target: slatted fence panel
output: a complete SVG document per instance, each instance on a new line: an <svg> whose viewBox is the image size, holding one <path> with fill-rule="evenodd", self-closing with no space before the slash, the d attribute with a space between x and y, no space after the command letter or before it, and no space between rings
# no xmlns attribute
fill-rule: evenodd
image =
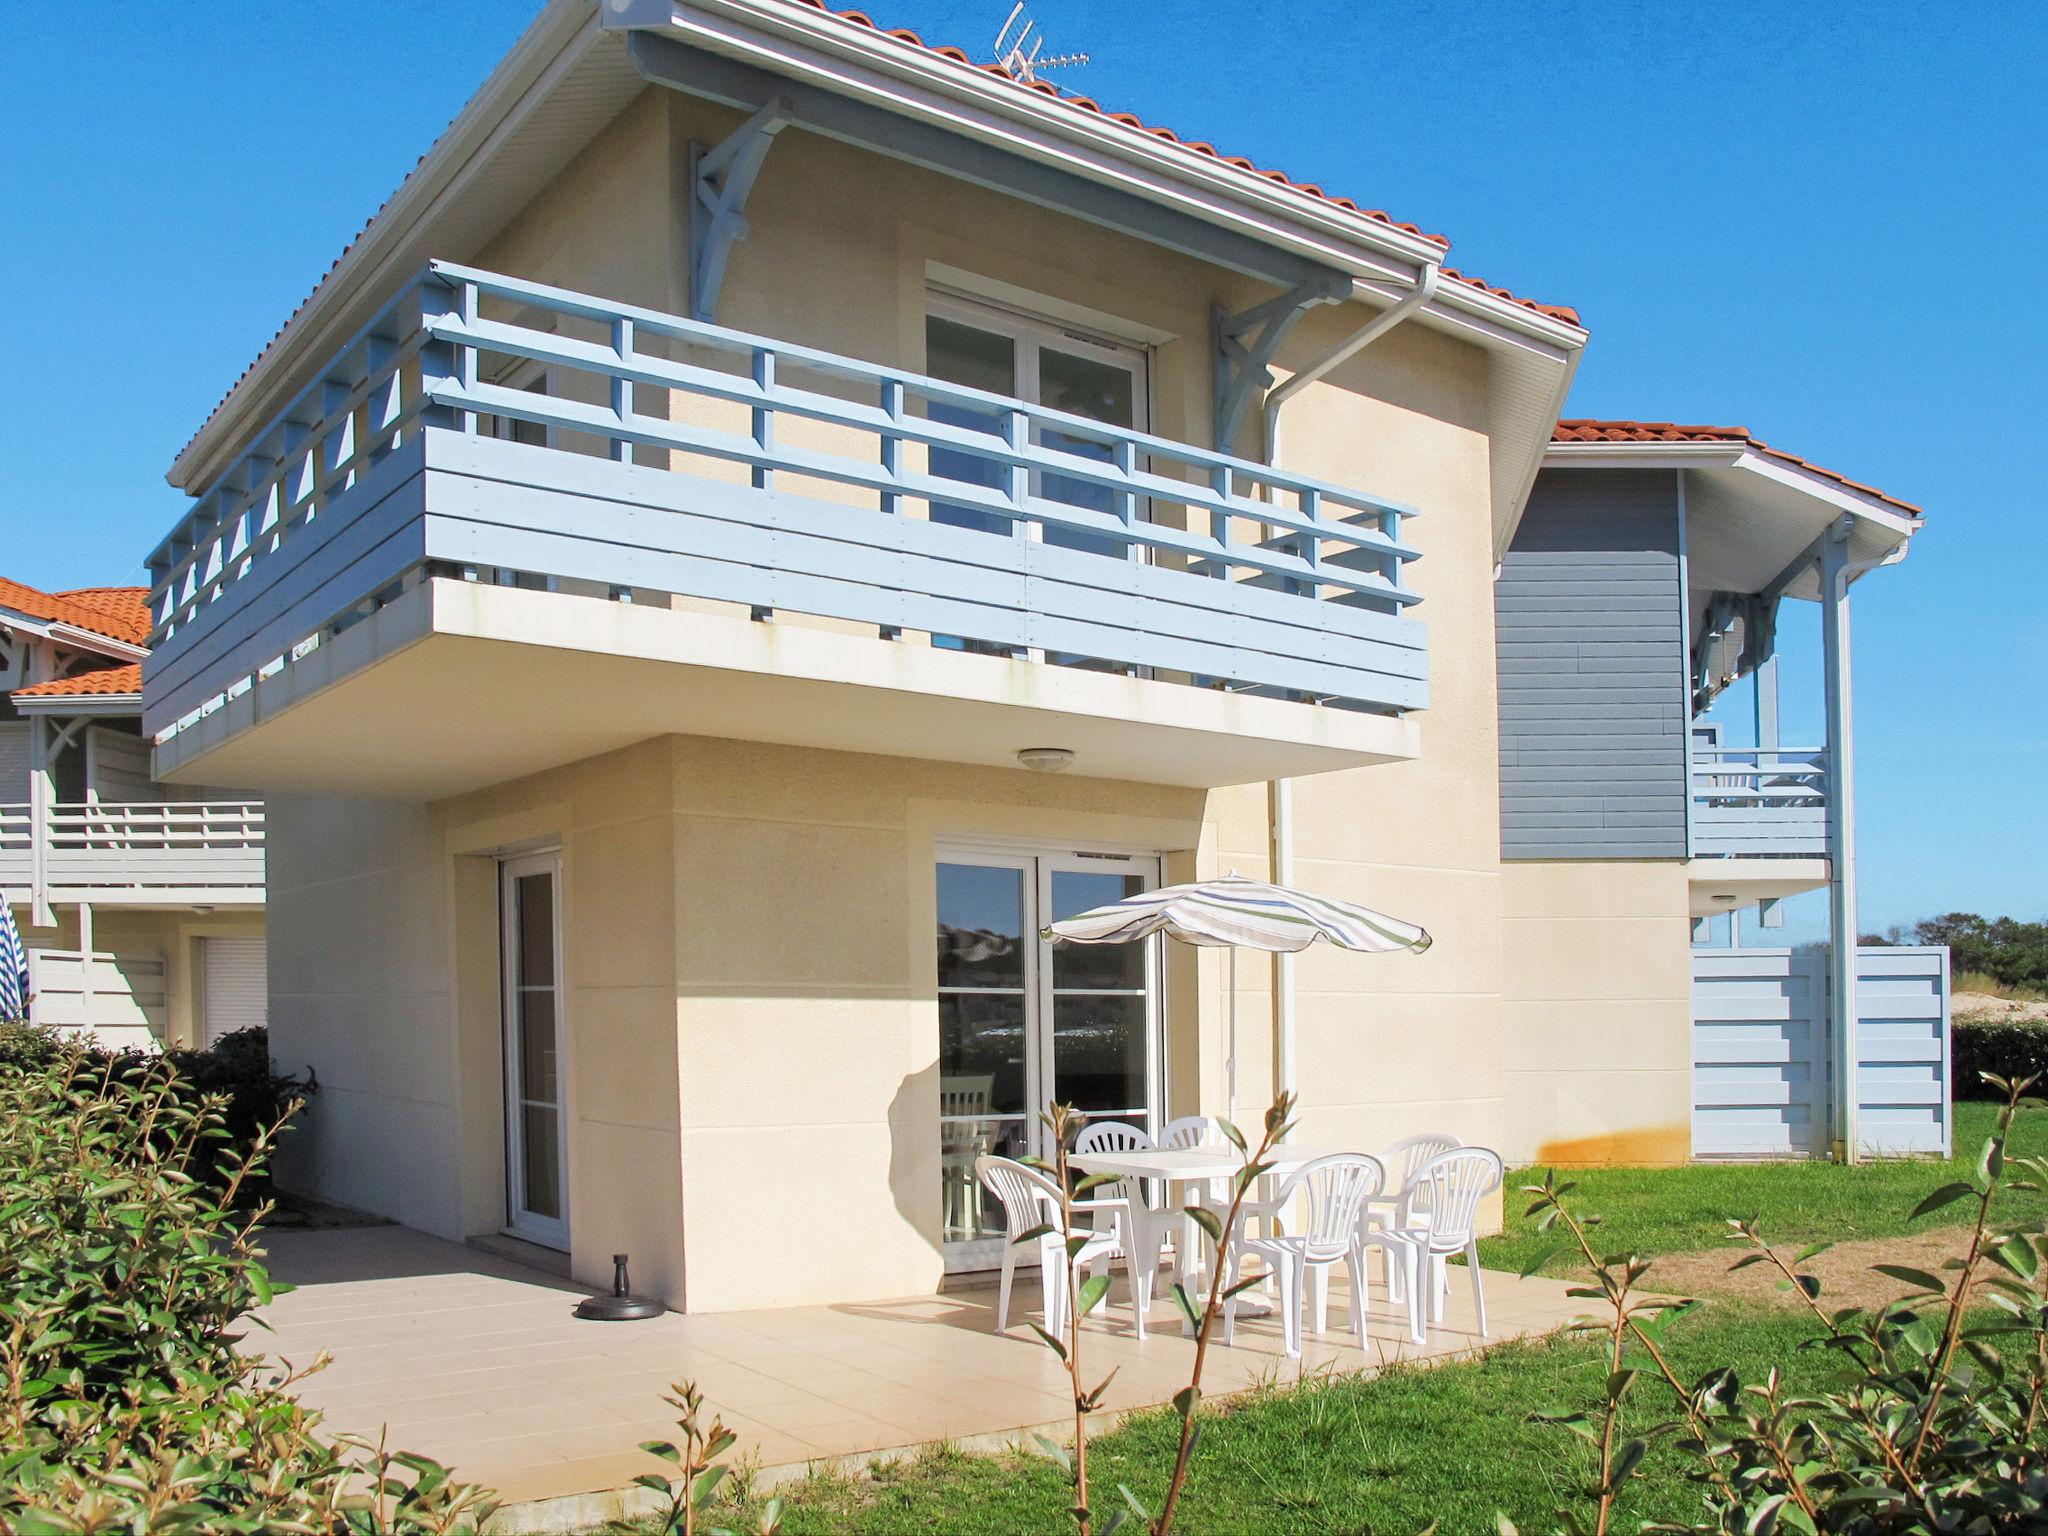
<svg viewBox="0 0 2048 1536"><path fill-rule="evenodd" d="M1705 949L1694 951L1693 1034L1694 1152L1696 1156L1760 1158L1826 1155L1831 1141L1828 956L1824 946L1796 949ZM1950 1147L1949 971L1946 949L1871 947L1858 951L1858 1147L1867 1157L1947 1153Z"/></svg>

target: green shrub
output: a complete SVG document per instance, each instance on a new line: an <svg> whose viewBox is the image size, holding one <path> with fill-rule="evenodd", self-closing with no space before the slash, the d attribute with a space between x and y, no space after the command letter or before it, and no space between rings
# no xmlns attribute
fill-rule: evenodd
<svg viewBox="0 0 2048 1536"><path fill-rule="evenodd" d="M1957 1098L1991 1099L2003 1096L1985 1083L1985 1075L2008 1079L2040 1076L2048 1080L2048 1022L1995 1018L1959 1019L1952 1024L1952 1072Z"/></svg>
<svg viewBox="0 0 2048 1536"><path fill-rule="evenodd" d="M1658 1294L1652 1261L1595 1249L1592 1222L1566 1203L1573 1186L1547 1174L1543 1184L1526 1186L1542 1228L1564 1235L1592 1283L1571 1293L1605 1302L1604 1315L1581 1326L1603 1340L1608 1370L1596 1402L1537 1415L1579 1435L1592 1446L1594 1469L1577 1505L1558 1511L1566 1536L1611 1536L1618 1502L1660 1439L1674 1447L1703 1497L1705 1517L1686 1529L1702 1536L1991 1536L2048 1529L2048 1238L2037 1221L2008 1225L2004 1195L2048 1188L2048 1159L2007 1155L2012 1121L2033 1080L1996 1081L2003 1109L1972 1178L1936 1187L1913 1210L1914 1219L1960 1202L1975 1215L1964 1255L1933 1271L1891 1262L1872 1267L1912 1289L1898 1302L1867 1309L1823 1307L1821 1282L1803 1268L1827 1243L1789 1257L1769 1244L1755 1220L1730 1221L1731 1236L1746 1249L1733 1268L1765 1264L1805 1303L1815 1327L1808 1347L1835 1356L1835 1380L1818 1390L1792 1390L1777 1364L1747 1378L1725 1365L1689 1383L1672 1370L1668 1346L1673 1325L1697 1305ZM1633 1434L1624 1404L1638 1387L1663 1394L1678 1416L1647 1435Z"/></svg>
<svg viewBox="0 0 2048 1536"><path fill-rule="evenodd" d="M163 1081L190 1106L207 1097L217 1099L225 1136L207 1139L193 1151L191 1172L215 1188L225 1187L231 1164L237 1166L263 1128L278 1124L318 1088L310 1071L304 1079L276 1072L269 1053L267 1031L259 1027L229 1033L204 1050L175 1048L165 1051L109 1051L45 1026L13 1021L0 1023L0 1073L40 1070L62 1060L75 1059L81 1072L137 1083ZM237 1195L245 1205L267 1197L270 1185L267 1163L243 1171Z"/></svg>
<svg viewBox="0 0 2048 1536"><path fill-rule="evenodd" d="M12 1532L452 1532L486 1513L479 1491L454 1484L437 1464L348 1440L329 1443L289 1392L298 1376L239 1354L236 1324L273 1292L253 1237L266 1208L237 1205L266 1162L279 1124L261 1125L240 1149L227 1132L224 1097L199 1094L168 1059L142 1062L76 1050L0 1073L0 1350L0 1529Z"/></svg>

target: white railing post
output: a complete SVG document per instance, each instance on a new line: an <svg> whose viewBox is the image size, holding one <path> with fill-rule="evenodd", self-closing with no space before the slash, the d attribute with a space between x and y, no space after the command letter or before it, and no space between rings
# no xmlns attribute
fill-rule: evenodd
<svg viewBox="0 0 2048 1536"><path fill-rule="evenodd" d="M1824 538L1820 563L1827 741L1827 843L1830 878L1830 934L1831 1084L1835 1094L1834 1124L1839 1156L1848 1163L1860 1160L1858 1117L1859 1004L1858 991L1858 910L1854 820L1848 542L1851 521L1845 517Z"/></svg>
<svg viewBox="0 0 2048 1536"><path fill-rule="evenodd" d="M903 438L900 430L885 428L880 435L880 463L892 486L900 486L904 474L903 453ZM882 380L880 390L881 406L892 428L901 428L906 406L906 390L902 380L893 377ZM880 506L883 514L900 515L903 494L899 490L886 489L881 493Z"/></svg>
<svg viewBox="0 0 2048 1536"><path fill-rule="evenodd" d="M770 399L776 386L776 361L774 353L765 348L755 348L752 357L752 375L755 386L763 398L761 402L752 407L750 415L751 434L757 452L765 459L773 456L775 415ZM765 463L756 463L752 468L751 480L755 489L768 490L773 488L774 471Z"/></svg>
<svg viewBox="0 0 2048 1536"><path fill-rule="evenodd" d="M54 780L50 758L49 720L40 713L31 718L29 787L30 793L30 890L31 922L38 927L53 927L56 919L49 900L48 879L48 857L54 801Z"/></svg>
<svg viewBox="0 0 2048 1536"><path fill-rule="evenodd" d="M624 371L630 367L636 343L634 322L626 316L613 320L611 340L620 371L610 380L610 405L620 431L610 442L610 457L615 461L629 464L633 462L634 445L624 432L632 416L634 387Z"/></svg>

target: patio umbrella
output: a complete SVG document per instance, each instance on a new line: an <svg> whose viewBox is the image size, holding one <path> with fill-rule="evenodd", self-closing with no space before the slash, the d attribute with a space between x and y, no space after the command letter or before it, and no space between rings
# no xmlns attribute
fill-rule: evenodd
<svg viewBox="0 0 2048 1536"><path fill-rule="evenodd" d="M22 942L4 892L0 892L0 1021L10 1021L27 1017L30 980Z"/></svg>
<svg viewBox="0 0 2048 1536"><path fill-rule="evenodd" d="M1364 953L1423 952L1433 941L1421 927L1351 903L1245 878L1233 873L1221 879L1152 889L1050 924L1043 932L1048 939L1090 944L1135 942L1161 932L1188 944L1231 949L1228 1053L1226 1062L1229 1118L1235 1119L1237 1029L1237 950L1247 948L1270 952L1299 952L1320 939L1343 949Z"/></svg>

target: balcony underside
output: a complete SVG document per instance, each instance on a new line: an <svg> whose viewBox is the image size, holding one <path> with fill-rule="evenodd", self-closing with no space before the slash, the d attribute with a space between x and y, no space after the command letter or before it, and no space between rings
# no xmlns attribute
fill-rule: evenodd
<svg viewBox="0 0 2048 1536"><path fill-rule="evenodd" d="M1696 917L1709 916L1755 905L1759 901L1783 899L1821 888L1830 878L1830 866L1824 857L1695 857L1687 862L1691 914Z"/></svg>
<svg viewBox="0 0 2048 1536"><path fill-rule="evenodd" d="M1425 632L1415 621L1259 585L544 447L431 428L415 434L243 568L154 652L146 668L145 718L164 780L421 797L461 792L671 732L1012 767L1023 747L1067 747L1079 774L1208 787L1416 756L1412 717L1297 701L1300 694L1418 704L1425 698Z"/></svg>
<svg viewBox="0 0 2048 1536"><path fill-rule="evenodd" d="M781 621L768 622L440 578L426 580L174 734L158 747L157 774L168 781L257 783L267 789L431 799L486 786L667 734L689 734L1014 768L1021 748L1069 747L1077 774L1206 788L1417 756L1417 723L1251 695L888 641Z"/></svg>

